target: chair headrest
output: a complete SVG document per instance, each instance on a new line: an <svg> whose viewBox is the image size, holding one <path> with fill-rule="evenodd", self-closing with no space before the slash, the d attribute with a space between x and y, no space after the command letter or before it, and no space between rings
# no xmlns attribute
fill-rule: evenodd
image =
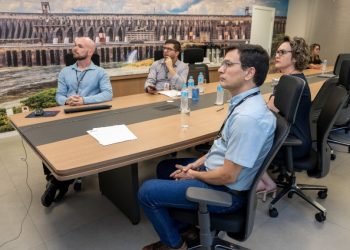
<svg viewBox="0 0 350 250"><path fill-rule="evenodd" d="M186 63L193 64L197 62L203 62L204 56L204 50L201 48L188 48L184 50L184 62Z"/></svg>
<svg viewBox="0 0 350 250"><path fill-rule="evenodd" d="M339 75L339 84L344 86L347 90L350 90L350 60L346 60L342 62Z"/></svg>
<svg viewBox="0 0 350 250"><path fill-rule="evenodd" d="M298 77L289 75L283 75L280 79L278 84L275 88L275 96L274 105L279 109L280 113L290 124L294 123L296 115L299 105L300 101L305 85L306 84L304 80Z"/></svg>
<svg viewBox="0 0 350 250"><path fill-rule="evenodd" d="M350 60L350 53L340 53L342 54L338 54L336 61L335 66L333 71L334 75L339 76L340 72L340 69L343 61L348 60Z"/></svg>
<svg viewBox="0 0 350 250"><path fill-rule="evenodd" d="M155 61L159 60L163 58L163 51L161 50L155 50L154 53L154 61Z"/></svg>

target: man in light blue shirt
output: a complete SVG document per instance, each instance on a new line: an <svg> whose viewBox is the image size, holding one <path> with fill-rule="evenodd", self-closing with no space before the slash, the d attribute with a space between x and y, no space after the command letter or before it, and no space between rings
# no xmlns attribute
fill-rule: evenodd
<svg viewBox="0 0 350 250"><path fill-rule="evenodd" d="M154 94L158 91L164 90L165 84L168 84L168 89L174 89L181 90L182 85L187 82L187 77L189 70L188 65L178 59L179 53L181 53L181 44L176 40L170 39L165 42L163 49L163 54L164 58L159 60L155 61L150 68L148 76L146 80L144 88L147 93Z"/></svg>
<svg viewBox="0 0 350 250"><path fill-rule="evenodd" d="M168 209L175 208L197 210L197 204L187 200L185 194L188 187L199 187L223 191L230 193L232 197L232 205L228 207L209 206L208 211L216 213L231 213L241 208L246 202L245 191L250 189L255 176L272 145L276 123L276 118L268 108L259 90L259 86L263 84L267 74L269 65L269 57L267 53L260 45L241 45L228 48L223 63L219 69L221 86L231 92L232 97L227 117L223 124L213 145L206 155L198 159L172 159L163 161L158 165L157 172L159 179L149 180L142 185L139 192L139 201L146 215L153 225L159 236L161 241L145 246L142 250L163 249L187 249L186 242L182 239L175 221L170 217Z"/></svg>
<svg viewBox="0 0 350 250"><path fill-rule="evenodd" d="M78 106L80 105L96 103L108 101L112 100L112 89L109 77L104 69L95 65L91 60L91 58L95 50L95 44L89 37L77 37L75 40L75 44L72 50L74 58L77 60L75 64L64 68L59 74L58 79L58 87L56 93L56 102L60 105ZM41 198L41 201L44 206L49 207L53 201L61 201L68 190L69 186L74 180L60 181L55 178L43 162L44 175L45 174L48 181L46 188Z"/></svg>
<svg viewBox="0 0 350 250"><path fill-rule="evenodd" d="M95 50L95 44L89 37L77 37L75 40L75 44L72 50L74 59L77 59L76 63L70 66L65 67L59 74L58 79L58 86L56 94L56 100L59 105L67 105L74 106L110 101L113 93L109 77L104 69L94 64L91 60L91 58Z"/></svg>

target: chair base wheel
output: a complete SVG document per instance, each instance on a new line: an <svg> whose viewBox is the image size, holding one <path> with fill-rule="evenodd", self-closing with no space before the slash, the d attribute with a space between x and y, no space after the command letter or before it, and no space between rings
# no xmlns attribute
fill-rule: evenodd
<svg viewBox="0 0 350 250"><path fill-rule="evenodd" d="M289 192L287 196L289 197L287 198L292 198L294 193L293 192Z"/></svg>
<svg viewBox="0 0 350 250"><path fill-rule="evenodd" d="M322 212L317 213L315 215L315 219L319 222L324 222L326 219L326 215Z"/></svg>
<svg viewBox="0 0 350 250"><path fill-rule="evenodd" d="M320 199L324 199L327 198L328 194L327 195L327 191L322 190L318 192L318 196Z"/></svg>
<svg viewBox="0 0 350 250"><path fill-rule="evenodd" d="M336 155L335 154L331 154L330 158L333 162L336 158Z"/></svg>
<svg viewBox="0 0 350 250"><path fill-rule="evenodd" d="M82 185L81 181L75 181L73 187L75 191L81 191L82 187Z"/></svg>
<svg viewBox="0 0 350 250"><path fill-rule="evenodd" d="M273 218L278 217L278 212L276 208L270 208L269 211L269 216Z"/></svg>

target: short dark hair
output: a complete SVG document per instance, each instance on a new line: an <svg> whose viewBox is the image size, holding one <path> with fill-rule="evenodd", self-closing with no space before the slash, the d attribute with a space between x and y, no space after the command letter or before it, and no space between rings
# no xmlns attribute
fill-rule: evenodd
<svg viewBox="0 0 350 250"><path fill-rule="evenodd" d="M297 70L301 71L307 68L307 67L309 63L310 55L307 43L306 42L303 37L293 37L293 39L290 39L289 36L285 36L283 40L284 42L288 42L290 44L292 52L292 56L295 60L294 66Z"/></svg>
<svg viewBox="0 0 350 250"><path fill-rule="evenodd" d="M173 44L174 46L175 51L180 52L181 52L181 46L180 42L174 39L169 39L165 41L165 44Z"/></svg>
<svg viewBox="0 0 350 250"><path fill-rule="evenodd" d="M245 44L241 44L239 45L235 45L225 48L226 53L231 52L229 51L237 50L240 56L241 68L246 69L250 67L254 67L256 72L253 78L254 83L259 87L263 84L266 78L267 73L269 69L269 56L267 52L264 48L259 45Z"/></svg>

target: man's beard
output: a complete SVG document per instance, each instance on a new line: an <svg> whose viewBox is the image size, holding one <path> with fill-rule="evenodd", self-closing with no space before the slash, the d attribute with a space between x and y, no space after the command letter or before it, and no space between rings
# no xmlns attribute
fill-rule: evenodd
<svg viewBox="0 0 350 250"><path fill-rule="evenodd" d="M73 53L73 58L77 60L84 60L88 57L87 53L86 55L78 55Z"/></svg>

